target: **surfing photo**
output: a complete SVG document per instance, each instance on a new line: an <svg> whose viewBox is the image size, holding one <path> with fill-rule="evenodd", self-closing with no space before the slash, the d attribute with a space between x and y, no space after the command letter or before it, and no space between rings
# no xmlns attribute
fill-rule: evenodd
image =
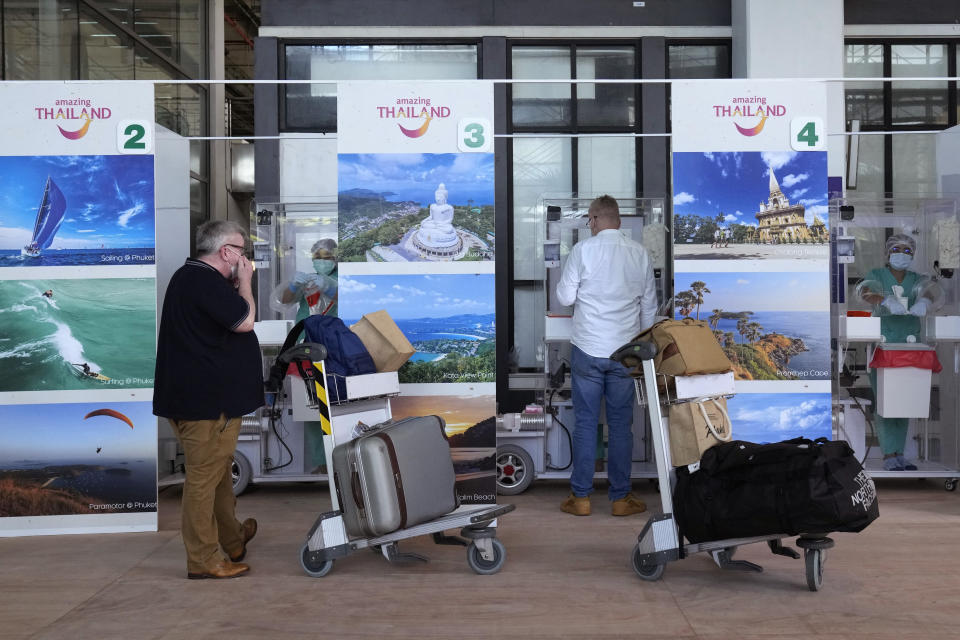
<svg viewBox="0 0 960 640"><path fill-rule="evenodd" d="M150 402L106 402L0 406L0 517L15 517L157 511L156 464L157 423Z"/></svg>
<svg viewBox="0 0 960 640"><path fill-rule="evenodd" d="M0 321L5 329L0 336L0 391L77 390L116 388L148 388L153 386L155 360L156 310L156 292L154 278L80 279L0 280Z"/></svg>
<svg viewBox="0 0 960 640"><path fill-rule="evenodd" d="M0 156L0 266L13 267L38 266L149 265L155 262L154 183L152 155L94 155L90 156Z"/></svg>

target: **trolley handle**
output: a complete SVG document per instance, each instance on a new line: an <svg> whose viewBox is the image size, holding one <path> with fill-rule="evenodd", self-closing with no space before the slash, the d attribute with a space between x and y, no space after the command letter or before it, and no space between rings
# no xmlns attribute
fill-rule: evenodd
<svg viewBox="0 0 960 640"><path fill-rule="evenodd" d="M629 368L638 368L643 360L650 360L656 357L658 351L658 347L654 342L645 340L636 340L622 346L609 356L611 359Z"/></svg>

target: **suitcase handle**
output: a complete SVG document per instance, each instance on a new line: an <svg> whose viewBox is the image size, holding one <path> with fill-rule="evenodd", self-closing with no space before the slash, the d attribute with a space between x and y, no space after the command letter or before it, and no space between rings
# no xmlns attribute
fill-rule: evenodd
<svg viewBox="0 0 960 640"><path fill-rule="evenodd" d="M362 511L364 508L363 502L361 498L362 490L359 473L354 470L351 474L351 483L353 498L357 508Z"/></svg>

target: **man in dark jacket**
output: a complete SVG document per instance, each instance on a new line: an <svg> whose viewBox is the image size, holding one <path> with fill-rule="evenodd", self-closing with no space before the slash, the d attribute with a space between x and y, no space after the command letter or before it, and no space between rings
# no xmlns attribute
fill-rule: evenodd
<svg viewBox="0 0 960 640"><path fill-rule="evenodd" d="M242 227L232 221L210 221L197 228L197 259L189 259L173 274L165 294L158 338L153 413L168 419L184 450L186 475L182 500L182 536L186 550L188 578L231 578L249 571L249 566L240 562L245 555L247 542L256 534L257 522L251 518L241 523L236 519L231 468L242 417L263 405L262 363L258 341L254 333L255 305L251 289L252 265L244 255L246 235Z"/></svg>

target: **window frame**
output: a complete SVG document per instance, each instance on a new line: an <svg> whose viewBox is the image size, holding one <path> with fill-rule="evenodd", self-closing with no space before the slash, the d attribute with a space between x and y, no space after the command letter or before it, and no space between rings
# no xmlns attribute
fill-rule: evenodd
<svg viewBox="0 0 960 640"><path fill-rule="evenodd" d="M947 83L947 122L943 124L930 123L912 124L893 124L893 81L882 81L883 101L883 116L881 124L860 124L860 131L867 132L921 131L942 130L958 125L958 82L950 79ZM888 78L892 77L892 46L916 44L933 45L945 45L947 54L947 77L957 78L958 56L960 49L960 38L886 38L852 37L844 39L845 53L847 45L881 45L883 53L883 77ZM885 197L892 197L894 189L893 144L893 135L887 134L882 136L884 145L884 173L883 188ZM844 124L846 133L850 131L851 123L846 114L846 84L844 84ZM858 82L858 78L844 78L848 82Z"/></svg>
<svg viewBox="0 0 960 640"><path fill-rule="evenodd" d="M482 38L451 38L435 39L431 38L355 39L314 39L284 38L278 40L277 79L287 80L287 47L292 46L310 47L321 46L394 46L417 45L472 45L476 47L476 79L482 79L482 65L483 59ZM287 125L287 106L286 85L282 85L278 92L278 133L322 133L329 134L337 132L336 122L331 128L303 127L291 127ZM336 79L330 83L337 83Z"/></svg>

